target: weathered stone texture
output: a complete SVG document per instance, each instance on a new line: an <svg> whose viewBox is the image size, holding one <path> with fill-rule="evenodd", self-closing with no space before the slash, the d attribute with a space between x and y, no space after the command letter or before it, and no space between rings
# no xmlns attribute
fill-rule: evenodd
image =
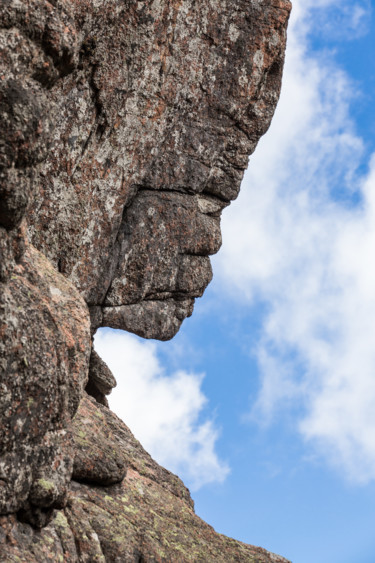
<svg viewBox="0 0 375 563"><path fill-rule="evenodd" d="M107 366L92 350L92 335L99 326L122 328L147 338L170 339L193 310L194 300L201 295L212 277L209 256L221 247L220 213L237 195L247 159L270 123L279 94L290 2L286 0L3 0L0 9L0 515L0 561L42 562L239 561L259 562L284 561L265 551L219 536L195 515L190 495L179 479L157 465L107 407L106 396L116 384Z"/></svg>
<svg viewBox="0 0 375 563"><path fill-rule="evenodd" d="M123 454L119 450L115 437L100 409L97 405L96 400L87 396L82 397L79 409L74 419L73 426L73 431L75 446L75 451L73 473L72 478L79 481L104 485L114 484L122 481L126 473L126 465Z"/></svg>
<svg viewBox="0 0 375 563"><path fill-rule="evenodd" d="M68 18L68 31L74 38L66 55L74 69L43 93L55 118L53 136L47 160L37 177L43 196L34 199L29 212L30 231L33 243L81 290L88 304L120 307L139 303L140 316L147 318L147 328L129 323L127 313L112 316L107 310L101 321L115 327L124 318L124 328L152 338L171 338L191 310L190 306L167 307L173 318L166 330L159 318L164 316L164 300L191 300L200 295L210 279L209 264L203 258L217 251L220 245L219 211L237 195L244 168L260 136L268 128L279 94L285 39L285 25L289 8L288 1L239 0L235 3L224 0L170 2L157 0L118 2L99 0L91 4L84 2L59 2L59 18ZM148 300L153 300L155 325L151 327ZM183 244L174 239L180 226L184 231ZM131 278L124 288L124 273ZM198 271L196 255L202 258ZM160 218L162 223L155 231L155 224Z"/></svg>
<svg viewBox="0 0 375 563"><path fill-rule="evenodd" d="M0 513L13 512L21 509L31 511L34 505L45 509L63 503L72 470L72 442L69 429L69 423L77 409L87 378L87 367L91 344L87 308L74 286L63 276L56 271L48 260L31 245L27 245L26 250L12 270L9 282L3 285L0 295L0 341L1 393L0 397L1 415L0 438Z"/></svg>
<svg viewBox="0 0 375 563"><path fill-rule="evenodd" d="M119 562L123 563L154 562L205 562L226 563L232 562L261 563L287 563L286 559L270 553L263 549L247 545L218 534L194 514L194 508L189 492L177 477L156 464L132 435L128 428L105 406L97 406L86 397L81 403L75 422L81 435L78 440L86 440L90 445L94 433L98 431L102 440L104 427L111 434L110 440L118 455L128 467L126 477L117 484L104 487L72 482L66 507L56 512L55 517L46 528L37 532L27 525L19 522L13 517L0 519L0 523L4 541L3 561L27 561L27 563L56 562L76 563L81 562ZM86 462L89 471L93 461L98 459L87 455ZM104 467L99 463L98 475Z"/></svg>
<svg viewBox="0 0 375 563"><path fill-rule="evenodd" d="M88 381L85 389L88 394L94 397L96 401L108 407L108 403L106 396L110 394L112 390L116 385L116 381L112 373L106 364L92 348L90 359Z"/></svg>

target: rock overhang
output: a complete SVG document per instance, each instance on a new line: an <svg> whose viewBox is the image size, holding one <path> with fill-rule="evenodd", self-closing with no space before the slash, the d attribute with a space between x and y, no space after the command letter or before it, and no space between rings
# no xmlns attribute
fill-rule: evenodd
<svg viewBox="0 0 375 563"><path fill-rule="evenodd" d="M1 375L0 514L13 514L2 518L2 530L8 539L9 555L33 561L55 561L58 554L72 562L90 556L105 560L165 557L175 561L182 549L186 560L193 553L216 558L242 555L244 560L272 561L268 553L218 536L194 515L190 496L180 481L153 462L122 423L108 410L105 395L116 385L108 369L93 353L91 337L99 326L119 327L147 338L168 339L175 334L212 277L209 257L221 247L220 212L237 196L243 172L260 136L268 129L279 95L289 10L289 0L221 0L136 1L98 0L6 0L0 11L0 123L4 137L0 149L0 359ZM127 545L110 537L113 511L125 502L121 521L129 532ZM164 499L157 518L164 532L156 542L149 520L156 498ZM168 535L163 518L178 529L179 511L183 510L186 529L177 543ZM144 504L134 509L135 500L139 501L137 479L152 491ZM101 425L105 428L102 451L95 443ZM144 525L144 540L131 527ZM199 542L192 532L196 525L202 530ZM98 539L90 546L86 540L89 534ZM29 525L47 530L40 536ZM80 434L86 423L91 429L85 436Z"/></svg>

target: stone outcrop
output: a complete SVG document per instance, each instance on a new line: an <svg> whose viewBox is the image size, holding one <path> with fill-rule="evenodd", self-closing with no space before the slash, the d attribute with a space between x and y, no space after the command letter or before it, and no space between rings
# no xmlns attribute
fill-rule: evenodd
<svg viewBox="0 0 375 563"><path fill-rule="evenodd" d="M99 326L122 328L147 338L170 339L193 310L194 299L201 296L212 276L209 256L221 247L220 213L237 195L247 160L270 123L279 95L290 1L284 0L28 0L3 0L0 10L0 415L0 561L119 561L284 561L277 556L219 535L195 515L190 495L179 479L157 465L140 446L126 426L109 411L106 396L115 385L112 373L92 349L92 336Z"/></svg>
<svg viewBox="0 0 375 563"><path fill-rule="evenodd" d="M94 478L107 486L92 485L90 475L77 475L74 471L66 508L55 512L55 516L49 525L38 531L17 520L15 516L0 518L7 541L5 545L8 561L24 561L28 563L93 561L104 562L131 562L182 561L226 563L233 561L255 563L288 563L285 559L260 548L249 546L219 534L195 515L189 492L178 478L155 463L133 436L127 427L106 407L97 405L93 399L85 396L80 406L80 412L74 423L75 438L78 448L88 446L86 453L80 453L82 466L86 466L88 473L92 467ZM103 449L89 453L94 438L99 436ZM128 467L124 480L118 470L121 462ZM113 461L113 482L108 481L108 468ZM115 460L107 450L107 444L116 447Z"/></svg>

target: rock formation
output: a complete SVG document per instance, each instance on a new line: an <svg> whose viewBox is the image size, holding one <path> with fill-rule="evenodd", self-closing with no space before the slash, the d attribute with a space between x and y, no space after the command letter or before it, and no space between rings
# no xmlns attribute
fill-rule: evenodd
<svg viewBox="0 0 375 563"><path fill-rule="evenodd" d="M285 559L217 534L195 515L190 494L178 478L156 464L133 437L129 429L109 410L106 396L115 384L112 374L92 348L92 336L99 326L121 328L147 338L170 339L193 309L194 299L201 296L212 276L209 257L220 248L220 213L237 195L248 157L269 126L279 96L290 0L3 0L0 9L0 339L0 560L7 562L88 562L219 561L280 562Z"/></svg>

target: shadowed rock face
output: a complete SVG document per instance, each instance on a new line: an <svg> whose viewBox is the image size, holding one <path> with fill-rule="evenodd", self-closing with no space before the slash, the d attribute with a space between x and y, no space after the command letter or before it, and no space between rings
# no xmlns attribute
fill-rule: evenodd
<svg viewBox="0 0 375 563"><path fill-rule="evenodd" d="M189 493L178 479L153 462L122 423L109 412L106 396L115 384L112 374L91 348L91 336L100 325L121 328L147 338L171 339L212 277L209 256L221 248L220 213L237 195L247 160L270 123L279 95L289 9L289 0L67 0L4 0L0 9L0 334L0 479L1 549L6 561L282 561L275 556L220 536L195 516Z"/></svg>

